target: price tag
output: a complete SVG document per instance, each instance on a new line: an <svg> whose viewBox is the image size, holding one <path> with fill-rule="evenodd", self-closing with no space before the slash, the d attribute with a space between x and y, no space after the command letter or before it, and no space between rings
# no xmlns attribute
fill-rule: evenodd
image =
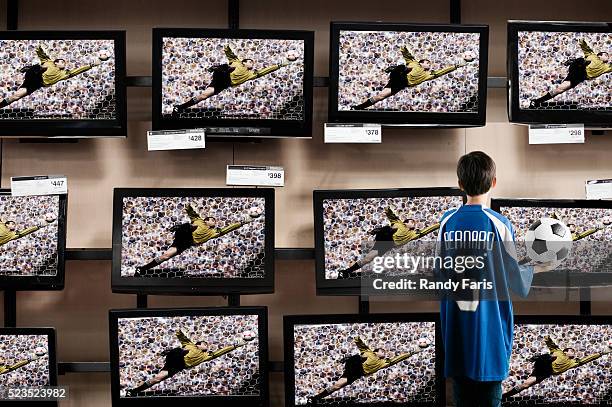
<svg viewBox="0 0 612 407"><path fill-rule="evenodd" d="M529 125L529 144L566 144L585 143L585 133L583 124L568 124L550 125Z"/></svg>
<svg viewBox="0 0 612 407"><path fill-rule="evenodd" d="M595 200L600 199L612 199L612 179L602 179L600 180L587 180L585 186L586 194L586 198Z"/></svg>
<svg viewBox="0 0 612 407"><path fill-rule="evenodd" d="M257 166L235 165L227 165L226 182L227 185L254 186L265 186L284 187L284 171L283 167L271 166Z"/></svg>
<svg viewBox="0 0 612 407"><path fill-rule="evenodd" d="M186 130L152 131L147 131L148 151L178 150L193 149L205 149L205 131L202 129L188 129Z"/></svg>
<svg viewBox="0 0 612 407"><path fill-rule="evenodd" d="M347 124L325 123L324 130L324 143L382 143L382 133L380 124Z"/></svg>
<svg viewBox="0 0 612 407"><path fill-rule="evenodd" d="M60 175L55 176L38 176L16 177L11 177L11 192L12 196L35 196L50 195L67 194L68 190L67 181L67 177Z"/></svg>

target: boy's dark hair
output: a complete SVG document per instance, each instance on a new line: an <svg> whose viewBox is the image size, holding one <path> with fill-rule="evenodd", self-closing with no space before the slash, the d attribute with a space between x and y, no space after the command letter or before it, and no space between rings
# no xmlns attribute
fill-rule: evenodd
<svg viewBox="0 0 612 407"><path fill-rule="evenodd" d="M457 174L460 185L467 195L472 196L481 195L486 193L491 189L493 181L496 175L496 169L495 162L488 155L481 151L473 151L461 157L458 162L457 169Z"/></svg>

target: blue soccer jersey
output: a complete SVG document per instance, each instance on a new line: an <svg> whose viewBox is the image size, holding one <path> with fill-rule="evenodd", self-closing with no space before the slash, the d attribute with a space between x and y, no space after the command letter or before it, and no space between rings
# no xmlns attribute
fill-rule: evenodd
<svg viewBox="0 0 612 407"><path fill-rule="evenodd" d="M478 205L465 205L459 208L448 211L442 217L438 240L440 257L450 256L454 258L460 254L475 253L471 248L479 246L478 254L483 254L481 275L494 287L484 292L482 288L473 290L469 299L446 295L442 297L440 310L441 328L445 352L445 376L450 377L466 377L476 381L500 381L507 377L513 338L513 312L510 297L510 290L522 296L528 295L533 275L533 267L519 265L517 260L513 228L508 219L488 208ZM450 270L444 269L444 273L457 274L454 269Z"/></svg>

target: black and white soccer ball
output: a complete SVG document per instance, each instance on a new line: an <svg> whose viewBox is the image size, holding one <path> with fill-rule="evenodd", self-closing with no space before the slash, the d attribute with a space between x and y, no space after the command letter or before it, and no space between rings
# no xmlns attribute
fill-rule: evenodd
<svg viewBox="0 0 612 407"><path fill-rule="evenodd" d="M263 212L262 208L261 208L257 206L253 206L255 207L251 207L248 211L249 216L252 218L257 218L261 216Z"/></svg>
<svg viewBox="0 0 612 407"><path fill-rule="evenodd" d="M430 346L431 344L431 343L428 338L423 337L418 340L418 346L423 349L424 349Z"/></svg>
<svg viewBox="0 0 612 407"><path fill-rule="evenodd" d="M292 61L296 61L298 57L298 53L294 50L291 50L287 52L286 56L287 60Z"/></svg>
<svg viewBox="0 0 612 407"><path fill-rule="evenodd" d="M110 60L110 54L108 50L104 49L98 52L98 58L102 61L107 61L109 58Z"/></svg>
<svg viewBox="0 0 612 407"><path fill-rule="evenodd" d="M257 337L256 333L252 331L244 331L242 335L243 340L247 342L252 341Z"/></svg>
<svg viewBox="0 0 612 407"><path fill-rule="evenodd" d="M551 262L554 264L559 264L570 255L572 242L572 234L567 225L557 219L551 218L542 218L531 225L525 236L525 241L527 250L527 254L530 259L538 263L546 263Z"/></svg>
<svg viewBox="0 0 612 407"><path fill-rule="evenodd" d="M468 51L464 53L463 58L466 62L471 62L475 60L476 58L476 57L475 53L471 52L472 51Z"/></svg>
<svg viewBox="0 0 612 407"><path fill-rule="evenodd" d="M41 357L45 355L46 355L47 351L45 348L39 347L35 349L35 354L37 357Z"/></svg>

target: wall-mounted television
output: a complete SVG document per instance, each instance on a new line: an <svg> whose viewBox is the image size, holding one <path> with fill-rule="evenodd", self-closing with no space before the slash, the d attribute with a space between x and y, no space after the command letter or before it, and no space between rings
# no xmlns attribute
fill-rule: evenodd
<svg viewBox="0 0 612 407"><path fill-rule="evenodd" d="M0 137L73 137L77 138L126 136L125 39L125 31L0 31Z"/></svg>
<svg viewBox="0 0 612 407"><path fill-rule="evenodd" d="M239 294L270 293L274 291L274 190L270 188L231 188L217 189L195 188L177 189L135 188L116 188L114 195L113 255L112 282L113 291L128 293L189 294Z"/></svg>
<svg viewBox="0 0 612 407"><path fill-rule="evenodd" d="M314 33L312 31L158 28L153 30L153 128L161 129L205 128L208 135L227 137L287 137L294 136L311 137L312 119L312 98Z"/></svg>
<svg viewBox="0 0 612 407"><path fill-rule="evenodd" d="M305 315L284 317L285 375L285 406L290 407L315 405L326 406L441 406L445 405L444 379L440 372L443 358L441 345L437 339L437 314L378 314L374 315Z"/></svg>
<svg viewBox="0 0 612 407"><path fill-rule="evenodd" d="M612 75L612 62L610 58L612 51L612 24L606 23L509 21L508 26L508 113L511 122L534 124L542 123L549 124L581 123L588 127L599 127L610 128L612 120L612 100L610 96L610 82Z"/></svg>
<svg viewBox="0 0 612 407"><path fill-rule="evenodd" d="M167 405L171 403L201 403L213 405L241 405L266 406L268 398L267 311L265 307L223 307L219 308L115 310L109 312L111 363L111 385L113 406L134 406Z"/></svg>
<svg viewBox="0 0 612 407"><path fill-rule="evenodd" d="M612 406L612 355L610 345L610 335L612 335L612 323L609 317L601 316L586 316L548 315L546 316L517 316L515 320L514 339L509 376L502 383L504 395L502 405L506 407L541 406L547 407L576 406Z"/></svg>
<svg viewBox="0 0 612 407"><path fill-rule="evenodd" d="M315 246L317 293L321 295L359 295L362 288L362 278L372 277L376 272L374 268L376 258L403 253L423 254L427 250L434 256L439 222L445 211L463 205L464 195L458 188L405 188L407 189L317 190L313 192L313 205L315 221ZM433 275L433 269L421 269L413 275ZM389 269L377 274L391 276L395 271Z"/></svg>
<svg viewBox="0 0 612 407"><path fill-rule="evenodd" d="M517 243L517 253L520 259L528 259L526 250L525 237L531 226L541 218L555 218L567 225L572 234L572 241L570 253L554 270L534 275L533 285L547 287L571 287L612 286L612 202L603 200L540 199L502 199L494 198L491 202L491 208L507 217L514 227L515 237Z"/></svg>
<svg viewBox="0 0 612 407"><path fill-rule="evenodd" d="M10 190L2 189L0 195L0 283L2 287L19 290L58 290L63 289L64 285L67 203L67 195L13 197Z"/></svg>
<svg viewBox="0 0 612 407"><path fill-rule="evenodd" d="M0 404L14 407L18 406L57 407L57 398L52 400L47 393L49 387L58 385L57 374L55 332L54 328L0 328L0 389ZM33 392L46 392L39 394L38 400L34 398L27 399L28 395L24 388L29 388ZM63 396L59 392L56 396Z"/></svg>
<svg viewBox="0 0 612 407"><path fill-rule="evenodd" d="M446 25L368 22L331 22L329 118L332 122L380 123L386 125L443 126L457 127L484 126L486 117L488 26L478 25Z"/></svg>

